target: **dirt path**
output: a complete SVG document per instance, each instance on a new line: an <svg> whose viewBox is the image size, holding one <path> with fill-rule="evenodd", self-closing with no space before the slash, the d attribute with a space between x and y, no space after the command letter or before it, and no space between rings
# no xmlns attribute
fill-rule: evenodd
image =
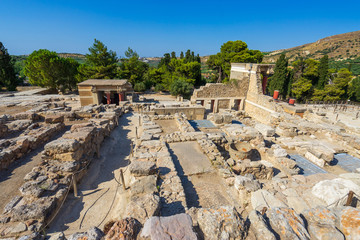
<svg viewBox="0 0 360 240"><path fill-rule="evenodd" d="M25 156L13 162L7 170L0 171L0 212L4 207L11 199L17 195L21 195L18 189L22 186L24 182L23 178L36 166L41 162L41 155L45 145L47 143L61 137L65 132L71 128L66 126L66 128L54 136L47 142L43 144L35 150L31 152Z"/></svg>
<svg viewBox="0 0 360 240"><path fill-rule="evenodd" d="M88 230L91 226L98 226L101 230L104 224L111 219L120 217L121 213L120 207L125 208L125 203L118 202L124 199L120 196L122 191L122 186L118 184L114 178L119 179L120 169L126 170L128 163L128 157L130 153L130 147L131 139L135 137L135 125L137 122L137 117L130 113L122 116L119 120L119 126L114 130L110 136L104 140L100 151L101 157L94 160L85 176L78 185L79 197L75 198L71 192L64 205L57 216L51 224L48 230L49 234L62 231L67 236L76 232Z"/></svg>
<svg viewBox="0 0 360 240"><path fill-rule="evenodd" d="M195 207L202 207L209 208L227 205L234 205L234 193L224 182L222 178L218 175L207 156L203 154L197 142L183 142L181 143L174 143L170 144L170 152L183 185L185 192L188 208Z"/></svg>

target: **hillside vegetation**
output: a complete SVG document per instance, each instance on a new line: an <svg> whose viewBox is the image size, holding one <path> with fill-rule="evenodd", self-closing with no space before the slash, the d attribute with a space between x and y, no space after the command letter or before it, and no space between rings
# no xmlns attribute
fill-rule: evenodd
<svg viewBox="0 0 360 240"><path fill-rule="evenodd" d="M284 53L291 63L292 62L297 60L301 57L306 58L304 59L310 58L318 60L325 55L329 55L329 66L336 69L347 68L351 70L354 75L360 75L360 31L354 31L356 32L351 32L332 36L321 39L315 42L287 49L277 50L272 52L264 53L263 63L275 63L282 53Z"/></svg>

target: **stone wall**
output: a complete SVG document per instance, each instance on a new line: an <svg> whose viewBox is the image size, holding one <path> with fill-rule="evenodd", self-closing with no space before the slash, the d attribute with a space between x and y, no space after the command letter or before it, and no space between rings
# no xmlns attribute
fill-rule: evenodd
<svg viewBox="0 0 360 240"><path fill-rule="evenodd" d="M100 146L105 137L110 135L111 131L118 125L118 119L122 113L122 108L111 108L105 107L106 112L101 112L85 123L75 124L71 127L71 130L67 132L60 138L45 145L45 149L42 153L42 162L29 173L24 178L25 183L19 188L21 195L15 197L5 206L4 213L0 215L1 229L0 229L2 236L11 237L19 236L29 234L33 232L41 232L46 223L57 211L65 200L74 181L79 181L85 173L88 166L94 158L94 154L99 153ZM56 124L53 126L61 126L61 124Z"/></svg>
<svg viewBox="0 0 360 240"><path fill-rule="evenodd" d="M206 109L200 106L191 106L189 107L174 107L154 108L153 110L156 115L172 115L176 114L183 113L186 115L189 120L200 120L204 119L205 110Z"/></svg>

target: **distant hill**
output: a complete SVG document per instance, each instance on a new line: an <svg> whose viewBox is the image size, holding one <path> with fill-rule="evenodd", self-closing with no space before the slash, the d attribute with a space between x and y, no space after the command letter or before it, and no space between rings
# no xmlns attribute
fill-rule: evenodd
<svg viewBox="0 0 360 240"><path fill-rule="evenodd" d="M274 63L282 53L286 54L290 61L293 61L297 59L301 56L307 58L319 59L326 54L329 56L330 60L335 61L353 60L360 57L360 31L354 31L356 32L351 32L332 36L321 39L313 43L310 43L295 47L287 49L278 50L270 52L266 52L264 57L263 62L268 63Z"/></svg>

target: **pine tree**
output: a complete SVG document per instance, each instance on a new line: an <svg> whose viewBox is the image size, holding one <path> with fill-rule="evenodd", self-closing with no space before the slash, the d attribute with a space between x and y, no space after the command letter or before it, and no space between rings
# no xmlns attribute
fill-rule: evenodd
<svg viewBox="0 0 360 240"><path fill-rule="evenodd" d="M16 90L16 87L18 83L14 67L14 62L7 50L2 43L1 41L0 43L0 86L4 86L8 89L6 90L12 91Z"/></svg>
<svg viewBox="0 0 360 240"><path fill-rule="evenodd" d="M86 54L86 64L81 66L79 70L82 76L83 80L92 78L97 79L112 79L116 77L118 68L116 52L110 50L108 51L107 47L100 41L95 39L93 46L89 48L90 54ZM128 52L129 56L135 53L132 52Z"/></svg>
<svg viewBox="0 0 360 240"><path fill-rule="evenodd" d="M180 59L183 59L184 58L184 54L182 50L180 54Z"/></svg>
<svg viewBox="0 0 360 240"><path fill-rule="evenodd" d="M272 95L275 90L278 90L281 95L282 95L285 99L288 91L288 86L290 79L288 76L288 68L287 70L288 65L288 61L286 58L285 54L281 54L280 58L276 61L276 63L274 71L274 75L272 76L268 87L271 95Z"/></svg>
<svg viewBox="0 0 360 240"><path fill-rule="evenodd" d="M317 86L318 89L324 89L325 86L328 80L329 76L329 71L328 73L329 66L328 55L325 55L321 58L318 70L319 74L319 78Z"/></svg>

